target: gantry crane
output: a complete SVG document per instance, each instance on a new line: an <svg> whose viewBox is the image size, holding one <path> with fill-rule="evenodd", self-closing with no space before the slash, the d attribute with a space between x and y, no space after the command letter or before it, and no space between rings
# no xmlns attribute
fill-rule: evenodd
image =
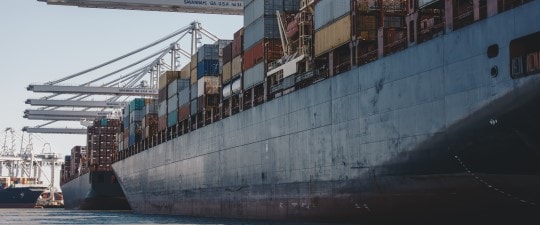
<svg viewBox="0 0 540 225"><path fill-rule="evenodd" d="M174 12L195 13L216 14L243 15L243 0L212 0L214 1L206 0L37 0L52 5L57 5L74 6L92 8L119 9L157 11Z"/></svg>
<svg viewBox="0 0 540 225"><path fill-rule="evenodd" d="M203 28L199 22L195 21L188 25L158 40L138 49L101 64L77 73L52 81L41 84L30 84L26 90L38 93L52 93L51 95L36 99L28 99L25 103L43 108L25 110L23 117L32 120L48 120L53 121L46 124L34 127L24 127L23 130L32 133L58 133L81 134L83 129L75 128L49 128L43 127L57 121L81 121L82 126L89 123L84 122L103 117L118 118L123 115L117 110L126 106L127 98L135 96L151 98L155 98L158 94L157 87L158 76L165 70L177 70L179 66L179 59L182 54L189 59L195 52L203 36L213 41L218 41L217 37ZM166 47L135 62L121 68L79 85L63 85L60 83L80 77L98 69L105 67L155 46L173 38L177 39ZM116 77L119 73L150 60L147 64L97 87L95 83ZM179 43L188 33L191 37L191 53L180 48ZM85 100L93 96L112 96L104 100ZM66 94L76 95L65 99L52 99ZM169 66L165 61L164 57L169 54L171 58ZM149 83L143 78L149 75ZM69 110L61 110L67 107L74 107ZM121 97L126 98L122 102Z"/></svg>

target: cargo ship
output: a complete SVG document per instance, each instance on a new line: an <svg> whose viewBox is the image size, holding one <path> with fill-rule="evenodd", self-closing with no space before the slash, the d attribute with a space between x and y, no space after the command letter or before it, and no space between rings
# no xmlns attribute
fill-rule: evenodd
<svg viewBox="0 0 540 225"><path fill-rule="evenodd" d="M120 120L102 118L94 121L92 125L88 127L87 142L87 146L76 146L72 148L71 155L65 157L65 163L62 167L61 172L61 187L63 195L64 209L90 210L129 210L130 207L112 169L111 164L114 156L117 152L117 145L115 141L115 135L120 127Z"/></svg>
<svg viewBox="0 0 540 225"><path fill-rule="evenodd" d="M43 192L48 188L44 186L25 184L21 184L16 182L6 185L11 182L3 183L4 184L0 190L0 208L34 208L38 199ZM2 180L9 180L6 178L2 177Z"/></svg>
<svg viewBox="0 0 540 225"><path fill-rule="evenodd" d="M133 132L124 128L118 160L112 165L131 208L138 213L281 220L322 220L358 223L362 222L396 220L405 223L537 223L540 210L540 144L539 140L540 110L540 1L473 1L451 0L389 1L333 0L305 1L244 1L244 28L235 33L233 42L201 47L190 63L180 71L168 71L160 77L158 104L158 129L136 123ZM125 121L135 111L125 109ZM133 136L138 129L143 135Z"/></svg>

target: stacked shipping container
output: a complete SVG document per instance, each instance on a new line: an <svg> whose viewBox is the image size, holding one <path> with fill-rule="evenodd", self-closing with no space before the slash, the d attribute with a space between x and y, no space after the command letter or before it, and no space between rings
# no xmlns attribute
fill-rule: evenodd
<svg viewBox="0 0 540 225"><path fill-rule="evenodd" d="M120 120L114 119L101 118L94 121L93 126L88 127L87 139L88 157L89 167L91 171L113 171L111 166L118 151L118 143L114 141L116 140L115 135L119 132L120 128Z"/></svg>

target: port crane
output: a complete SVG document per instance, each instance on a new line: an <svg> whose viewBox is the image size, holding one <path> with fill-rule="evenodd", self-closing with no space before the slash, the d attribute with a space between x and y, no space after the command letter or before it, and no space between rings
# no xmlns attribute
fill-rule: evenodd
<svg viewBox="0 0 540 225"><path fill-rule="evenodd" d="M101 64L68 76L41 84L30 84L26 90L36 93L52 93L50 95L35 99L27 99L25 103L34 106L42 106L41 108L25 110L23 117L32 120L48 120L48 123L34 127L23 127L24 131L32 133L48 133L85 134L86 128L60 128L44 127L59 121L80 121L81 125L88 126L88 122L100 117L117 118L122 117L120 109L126 106L128 98L136 96L140 97L153 98L157 97L158 76L165 70L177 70L180 65L180 57L184 55L188 60L194 54L203 37L215 42L220 38L203 28L199 22L195 21L186 26L147 45ZM79 85L67 85L62 83L77 78L86 78L92 72L114 64L165 42L171 39L175 39L165 47L132 63ZM181 48L179 42L189 35L191 38L191 52L186 51ZM88 97L101 96L108 98L103 100L88 100ZM166 62L165 57L170 55L170 63ZM72 95L68 98L57 99L66 95ZM107 82L96 87L97 82ZM139 67L129 72L124 72L135 67ZM67 107L73 107L68 110L63 110Z"/></svg>
<svg viewBox="0 0 540 225"><path fill-rule="evenodd" d="M76 6L78 7L95 8L116 9L135 10L159 11L170 12L197 13L212 14L239 15L243 15L243 0L163 0L37 0L52 5Z"/></svg>

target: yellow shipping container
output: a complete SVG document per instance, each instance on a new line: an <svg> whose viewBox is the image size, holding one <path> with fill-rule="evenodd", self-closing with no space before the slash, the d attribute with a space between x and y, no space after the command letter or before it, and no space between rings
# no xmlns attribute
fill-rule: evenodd
<svg viewBox="0 0 540 225"><path fill-rule="evenodd" d="M242 72L242 57L240 56L238 56L234 58L231 63L232 63L231 68L231 75L233 76L238 74Z"/></svg>
<svg viewBox="0 0 540 225"><path fill-rule="evenodd" d="M180 76L180 71L165 71L165 72L161 74L158 80L158 89L161 90L165 88L169 84L173 81L178 79Z"/></svg>
<svg viewBox="0 0 540 225"><path fill-rule="evenodd" d="M351 35L351 22L350 15L338 20L331 24L315 32L315 56L318 56L329 51L338 47L350 41Z"/></svg>
<svg viewBox="0 0 540 225"><path fill-rule="evenodd" d="M196 52L191 58L191 64L190 62L191 68L191 70L196 69L198 64L198 56Z"/></svg>
<svg viewBox="0 0 540 225"><path fill-rule="evenodd" d="M190 74L191 80L191 84L196 84L197 82L197 68L195 67L196 68L192 69Z"/></svg>
<svg viewBox="0 0 540 225"><path fill-rule="evenodd" d="M191 71L190 64L188 64L184 66L181 70L181 79L190 79L191 75Z"/></svg>
<svg viewBox="0 0 540 225"><path fill-rule="evenodd" d="M227 83L231 78L232 74L231 69L232 65L231 62L227 62L229 63L224 64L223 67L222 79L223 83Z"/></svg>

